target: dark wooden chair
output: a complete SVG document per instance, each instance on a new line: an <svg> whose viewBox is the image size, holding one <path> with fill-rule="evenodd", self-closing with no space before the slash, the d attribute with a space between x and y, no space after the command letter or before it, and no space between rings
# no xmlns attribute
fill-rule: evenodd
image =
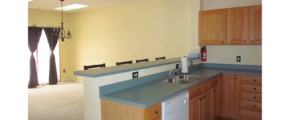
<svg viewBox="0 0 290 120"><path fill-rule="evenodd" d="M136 60L136 63L143 62L148 62L149 61L148 57L147 59L144 59Z"/></svg>
<svg viewBox="0 0 290 120"><path fill-rule="evenodd" d="M163 57L156 58L156 62L158 60L166 59L165 56Z"/></svg>
<svg viewBox="0 0 290 120"><path fill-rule="evenodd" d="M133 63L132 60L130 61L118 62L116 62L116 64L117 66L125 64L132 64Z"/></svg>
<svg viewBox="0 0 290 120"><path fill-rule="evenodd" d="M91 68L96 68L101 67L101 68L105 67L105 63L101 64L93 65L86 65L84 66L84 70L87 70Z"/></svg>

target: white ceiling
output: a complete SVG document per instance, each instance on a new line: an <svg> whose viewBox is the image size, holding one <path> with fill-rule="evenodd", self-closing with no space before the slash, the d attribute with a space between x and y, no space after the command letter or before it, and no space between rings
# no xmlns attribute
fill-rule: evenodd
<svg viewBox="0 0 290 120"><path fill-rule="evenodd" d="M71 12L82 11L86 10L99 8L109 6L111 5L122 4L135 1L141 1L139 0L66 0L63 2L63 6L74 4L80 4L87 5L88 7L74 10L68 11L65 12ZM28 3L28 8L37 9L47 10L52 11L60 11L53 8L61 7L61 2L58 0L34 0L29 2Z"/></svg>

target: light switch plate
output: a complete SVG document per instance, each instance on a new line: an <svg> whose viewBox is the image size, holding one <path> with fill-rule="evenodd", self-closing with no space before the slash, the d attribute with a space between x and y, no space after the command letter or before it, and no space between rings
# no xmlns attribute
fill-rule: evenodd
<svg viewBox="0 0 290 120"><path fill-rule="evenodd" d="M236 59L237 62L241 62L241 56L237 56Z"/></svg>

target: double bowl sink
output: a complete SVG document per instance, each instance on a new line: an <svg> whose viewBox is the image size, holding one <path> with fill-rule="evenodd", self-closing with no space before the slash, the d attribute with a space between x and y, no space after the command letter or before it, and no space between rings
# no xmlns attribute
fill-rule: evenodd
<svg viewBox="0 0 290 120"><path fill-rule="evenodd" d="M176 84L191 84L199 81L203 79L205 77L197 75L186 74L182 74L180 75L174 76L166 78L159 80L157 80L165 83Z"/></svg>

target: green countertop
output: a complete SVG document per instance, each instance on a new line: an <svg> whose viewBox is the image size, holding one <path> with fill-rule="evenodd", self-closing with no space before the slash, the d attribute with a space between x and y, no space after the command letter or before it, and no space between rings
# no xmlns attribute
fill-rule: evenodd
<svg viewBox="0 0 290 120"><path fill-rule="evenodd" d="M204 78L198 82L188 85L163 83L159 81L158 80L143 84L129 88L122 90L103 95L100 96L101 99L105 99L117 102L135 106L139 107L146 108L163 101L179 93L187 90L188 89L203 83L218 75L223 74L231 74L244 75L257 76L261 76L263 71L259 70L249 70L231 69L209 68L203 68L201 69L195 70L189 73L190 74L199 75L204 76Z"/></svg>

